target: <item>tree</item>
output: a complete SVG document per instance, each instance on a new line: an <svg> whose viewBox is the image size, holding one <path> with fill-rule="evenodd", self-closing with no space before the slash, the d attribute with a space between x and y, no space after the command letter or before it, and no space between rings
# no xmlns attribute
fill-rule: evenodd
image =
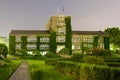
<svg viewBox="0 0 120 80"><path fill-rule="evenodd" d="M70 50L67 48L62 48L64 49L60 50L58 54L62 57L67 58L71 57L70 54Z"/></svg>
<svg viewBox="0 0 120 80"><path fill-rule="evenodd" d="M7 58L8 50L7 46L4 44L0 44L0 57L4 56L2 57Z"/></svg>
<svg viewBox="0 0 120 80"><path fill-rule="evenodd" d="M105 29L105 32L109 35L110 41L110 43L114 45L115 46L120 47L120 29L115 27L111 28L109 28Z"/></svg>

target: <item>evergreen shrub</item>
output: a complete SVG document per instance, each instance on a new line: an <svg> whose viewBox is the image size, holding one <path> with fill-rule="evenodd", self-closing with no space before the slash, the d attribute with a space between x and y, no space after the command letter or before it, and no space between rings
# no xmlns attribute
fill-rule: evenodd
<svg viewBox="0 0 120 80"><path fill-rule="evenodd" d="M57 61L61 60L59 59L61 58L48 58L45 60L45 64L48 65L56 65Z"/></svg>
<svg viewBox="0 0 120 80"><path fill-rule="evenodd" d="M104 59L100 57L92 56L86 56L82 58L81 61L83 63L95 64L99 64L100 65L104 64Z"/></svg>
<svg viewBox="0 0 120 80"><path fill-rule="evenodd" d="M96 65L90 64L86 64L82 63L78 64L73 62L67 61L58 61L56 67L57 71L62 73L66 75L72 76L74 79L75 80L120 80L120 75L119 77L120 73L120 68L113 68L106 66Z"/></svg>
<svg viewBox="0 0 120 80"><path fill-rule="evenodd" d="M55 54L52 52L47 52L49 53L45 54L46 58L56 58L61 57L59 55Z"/></svg>
<svg viewBox="0 0 120 80"><path fill-rule="evenodd" d="M94 48L92 51L92 55L99 56L104 56L111 55L111 52L108 50L100 48Z"/></svg>

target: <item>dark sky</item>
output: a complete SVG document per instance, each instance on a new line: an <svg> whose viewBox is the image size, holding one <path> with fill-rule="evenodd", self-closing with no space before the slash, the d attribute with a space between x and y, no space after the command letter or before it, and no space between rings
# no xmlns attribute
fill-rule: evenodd
<svg viewBox="0 0 120 80"><path fill-rule="evenodd" d="M0 36L4 36L8 37L9 34L12 29L23 30L44 30L42 29L46 30L46 24L48 21L50 17L50 16L58 14L57 13L57 8L59 8L59 11L61 14L63 6L64 6L64 14L66 15L70 15L72 19L72 29L75 30L98 30L103 30L108 27L120 27L120 0L0 0Z"/></svg>

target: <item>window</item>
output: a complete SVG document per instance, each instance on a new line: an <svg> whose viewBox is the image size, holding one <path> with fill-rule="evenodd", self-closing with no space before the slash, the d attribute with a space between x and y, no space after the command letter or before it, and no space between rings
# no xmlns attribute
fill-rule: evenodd
<svg viewBox="0 0 120 80"><path fill-rule="evenodd" d="M85 37L84 40L84 42L93 42L93 38L89 37Z"/></svg>
<svg viewBox="0 0 120 80"><path fill-rule="evenodd" d="M16 36L16 42L21 42L21 36Z"/></svg>
<svg viewBox="0 0 120 80"><path fill-rule="evenodd" d="M35 50L37 47L37 45L35 44L27 44L27 49L30 50Z"/></svg>
<svg viewBox="0 0 120 80"><path fill-rule="evenodd" d="M16 49L21 49L21 44L16 44Z"/></svg>
<svg viewBox="0 0 120 80"><path fill-rule="evenodd" d="M80 49L80 44L73 44L72 49Z"/></svg>
<svg viewBox="0 0 120 80"><path fill-rule="evenodd" d="M40 46L40 50L49 50L49 45L47 44L41 44Z"/></svg>
<svg viewBox="0 0 120 80"><path fill-rule="evenodd" d="M80 42L81 40L81 38L72 38L72 42Z"/></svg>
<svg viewBox="0 0 120 80"><path fill-rule="evenodd" d="M37 42L37 38L35 37L30 36L30 37L27 38L27 41L30 42Z"/></svg>
<svg viewBox="0 0 120 80"><path fill-rule="evenodd" d="M64 28L58 28L58 33L59 35L66 34L66 29Z"/></svg>
<svg viewBox="0 0 120 80"><path fill-rule="evenodd" d="M40 37L40 42L49 42L49 37Z"/></svg>
<svg viewBox="0 0 120 80"><path fill-rule="evenodd" d="M57 42L65 42L65 36L57 36Z"/></svg>

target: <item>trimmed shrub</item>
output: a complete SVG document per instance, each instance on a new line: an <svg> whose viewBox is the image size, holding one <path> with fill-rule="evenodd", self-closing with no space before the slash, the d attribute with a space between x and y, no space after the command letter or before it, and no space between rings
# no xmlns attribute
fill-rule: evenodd
<svg viewBox="0 0 120 80"><path fill-rule="evenodd" d="M92 51L92 55L99 56L104 56L111 55L111 52L108 50L100 48L94 48Z"/></svg>
<svg viewBox="0 0 120 80"><path fill-rule="evenodd" d="M48 65L56 65L57 61L61 60L59 59L61 58L48 58L45 60L45 64Z"/></svg>
<svg viewBox="0 0 120 80"><path fill-rule="evenodd" d="M103 58L94 56L85 56L87 57L83 57L81 60L82 64L83 63L96 64L100 64L100 65L104 64L104 62Z"/></svg>
<svg viewBox="0 0 120 80"><path fill-rule="evenodd" d="M98 65L86 64L81 63L83 64L78 64L73 62L67 61L59 61L56 66L57 71L58 71L66 75L71 76L75 79L73 80L120 80L120 75L119 77L120 73L120 68L113 68L105 66Z"/></svg>
<svg viewBox="0 0 120 80"><path fill-rule="evenodd" d="M120 63L118 62L106 62L106 66L107 65L111 67L120 67Z"/></svg>
<svg viewBox="0 0 120 80"><path fill-rule="evenodd" d="M61 56L57 56L59 55L52 53L54 52L48 52L48 53L44 55L48 58L57 58Z"/></svg>

